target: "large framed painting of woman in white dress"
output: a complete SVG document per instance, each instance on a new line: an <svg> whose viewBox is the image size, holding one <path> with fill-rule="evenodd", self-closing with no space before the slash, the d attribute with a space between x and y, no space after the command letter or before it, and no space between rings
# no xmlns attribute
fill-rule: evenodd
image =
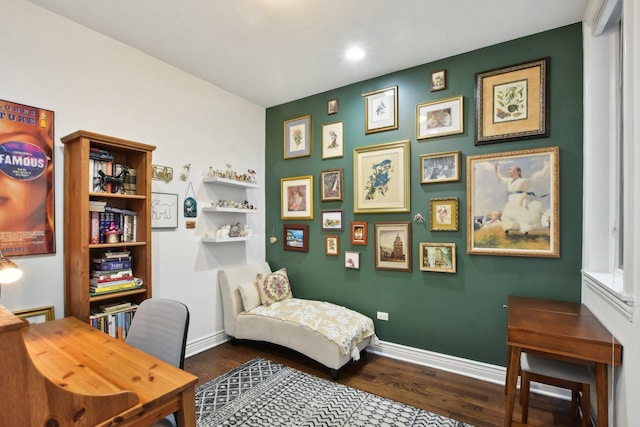
<svg viewBox="0 0 640 427"><path fill-rule="evenodd" d="M467 157L467 216L468 232L467 253L472 254L559 258L559 147L543 148L472 156Z"/></svg>

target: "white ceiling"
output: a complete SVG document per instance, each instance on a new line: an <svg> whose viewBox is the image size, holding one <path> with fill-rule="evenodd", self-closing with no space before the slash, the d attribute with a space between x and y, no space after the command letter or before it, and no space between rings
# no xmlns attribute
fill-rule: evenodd
<svg viewBox="0 0 640 427"><path fill-rule="evenodd" d="M527 35L581 21L589 0L395 0L186 0L28 0L36 4L150 55L261 106L269 107L381 75ZM368 52L363 61L352 63L344 59L345 48L358 44Z"/></svg>

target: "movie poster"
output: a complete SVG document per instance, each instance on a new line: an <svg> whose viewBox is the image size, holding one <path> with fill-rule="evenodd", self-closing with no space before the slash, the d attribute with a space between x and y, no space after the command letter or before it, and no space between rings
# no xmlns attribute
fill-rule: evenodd
<svg viewBox="0 0 640 427"><path fill-rule="evenodd" d="M54 131L54 112L11 102L0 100L0 250L7 256L42 254L55 252L53 145Z"/></svg>

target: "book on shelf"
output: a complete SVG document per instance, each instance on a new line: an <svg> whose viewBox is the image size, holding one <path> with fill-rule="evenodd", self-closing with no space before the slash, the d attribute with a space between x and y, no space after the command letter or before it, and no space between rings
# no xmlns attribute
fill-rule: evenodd
<svg viewBox="0 0 640 427"><path fill-rule="evenodd" d="M142 285L134 280L131 280L124 283L113 285L100 284L100 286L95 286L92 284L90 284L90 296L96 296L110 293L127 291L136 289L142 287Z"/></svg>
<svg viewBox="0 0 640 427"><path fill-rule="evenodd" d="M100 213L96 211L89 211L90 217L90 244L100 244Z"/></svg>
<svg viewBox="0 0 640 427"><path fill-rule="evenodd" d="M104 313L111 313L127 309L132 307L132 303L127 301L116 302L107 304L99 305L97 312L91 312L97 315Z"/></svg>
<svg viewBox="0 0 640 427"><path fill-rule="evenodd" d="M90 200L89 203L89 211L92 212L103 212L105 211L106 203L108 202L102 201Z"/></svg>
<svg viewBox="0 0 640 427"><path fill-rule="evenodd" d="M138 285L134 277L132 278L108 279L104 279L90 278L90 285L91 289L99 290L100 289L116 289L120 287L124 288L129 287L132 285Z"/></svg>
<svg viewBox="0 0 640 427"><path fill-rule="evenodd" d="M125 340L128 332L138 306L134 304L126 303L130 306L111 309L108 308L106 312L101 310L100 305L97 310L92 310L89 320L91 326L104 332L120 340Z"/></svg>
<svg viewBox="0 0 640 427"><path fill-rule="evenodd" d="M116 281L127 280L133 280L134 278L133 274L131 269L123 269L125 270L109 271L105 272L95 271L92 274L91 283L101 284L108 283L112 284Z"/></svg>
<svg viewBox="0 0 640 427"><path fill-rule="evenodd" d="M131 260L122 260L118 261L112 260L108 260L110 261L93 262L93 269L98 271L102 271L119 270L128 269L132 268L132 264Z"/></svg>
<svg viewBox="0 0 640 427"><path fill-rule="evenodd" d="M124 193L129 195L133 195L137 194L137 173L136 169L129 167L129 174L126 176L124 184Z"/></svg>

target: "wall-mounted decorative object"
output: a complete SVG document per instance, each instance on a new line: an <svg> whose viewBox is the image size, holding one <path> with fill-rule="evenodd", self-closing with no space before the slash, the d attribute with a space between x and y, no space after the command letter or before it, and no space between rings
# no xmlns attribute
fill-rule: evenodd
<svg viewBox="0 0 640 427"><path fill-rule="evenodd" d="M479 145L500 142L549 136L548 79L547 69L550 58L543 59L476 74L476 110L475 131L476 135L475 144Z"/></svg>
<svg viewBox="0 0 640 427"><path fill-rule="evenodd" d="M269 238L269 243L272 245L276 243L278 239L277 238L275 235L275 225L272 225L272 232L270 237Z"/></svg>
<svg viewBox="0 0 640 427"><path fill-rule="evenodd" d="M313 219L313 176L302 176L286 178L281 178L281 219Z"/></svg>
<svg viewBox="0 0 640 427"><path fill-rule="evenodd" d="M362 95L365 102L365 134L395 129L398 129L398 86L391 87L366 93Z"/></svg>
<svg viewBox="0 0 640 427"><path fill-rule="evenodd" d="M463 123L463 96L459 96L417 105L416 110L416 125L417 139L423 139L463 133L464 128Z"/></svg>
<svg viewBox="0 0 640 427"><path fill-rule="evenodd" d="M343 121L323 125L322 138L322 159L334 158L339 157L343 157L344 153L344 142Z"/></svg>
<svg viewBox="0 0 640 427"><path fill-rule="evenodd" d="M295 118L284 122L284 159L309 156L311 155L311 144L312 140L311 133L311 115Z"/></svg>
<svg viewBox="0 0 640 427"><path fill-rule="evenodd" d="M54 180L54 112L46 109L0 100L0 153L4 154L0 166L0 174L3 178L2 188L1 227L0 251L9 256L55 253ZM90 178L88 185L93 186Z"/></svg>
<svg viewBox="0 0 640 427"><path fill-rule="evenodd" d="M472 156L467 157L467 237L468 241L467 252L473 254L559 258L559 147L543 148Z"/></svg>
<svg viewBox="0 0 640 427"><path fill-rule="evenodd" d="M161 180L167 183L173 180L173 169L168 166L156 165L152 165L151 172L151 176L153 180Z"/></svg>
<svg viewBox="0 0 640 427"><path fill-rule="evenodd" d="M333 169L321 171L320 177L321 189L321 201L339 201L343 200L343 171L342 167L337 169Z"/></svg>
<svg viewBox="0 0 640 427"><path fill-rule="evenodd" d="M164 193L157 193L153 192L151 205L152 209L151 216L151 220L152 228L156 229L177 228L178 226L178 194Z"/></svg>
<svg viewBox="0 0 640 427"><path fill-rule="evenodd" d="M353 221L351 224L351 245L361 245L366 246L368 242L368 223L364 222Z"/></svg>
<svg viewBox="0 0 640 427"><path fill-rule="evenodd" d="M458 198L433 198L429 200L430 208L430 231L458 231L459 223L459 215Z"/></svg>
<svg viewBox="0 0 640 427"><path fill-rule="evenodd" d="M374 223L375 261L375 270L389 270L410 272L412 270L411 241L411 222L386 222Z"/></svg>
<svg viewBox="0 0 640 427"><path fill-rule="evenodd" d="M187 181L188 177L189 179L190 171L190 164L184 164L179 176L182 181Z"/></svg>
<svg viewBox="0 0 640 427"><path fill-rule="evenodd" d="M351 269L359 269L360 267L360 253L358 252L349 251L345 251L345 267Z"/></svg>
<svg viewBox="0 0 640 427"><path fill-rule="evenodd" d="M332 99L327 102L327 109L328 115L338 114L338 99Z"/></svg>
<svg viewBox="0 0 640 427"><path fill-rule="evenodd" d="M193 217L197 217L197 202L195 198L195 194L191 181L189 183L183 204L184 209L183 214L184 217L189 218ZM188 194L191 193L191 196Z"/></svg>
<svg viewBox="0 0 640 427"><path fill-rule="evenodd" d="M460 181L461 177L460 164L460 151L452 151L448 152L420 155L421 177L421 183L425 184L445 182Z"/></svg>
<svg viewBox="0 0 640 427"><path fill-rule="evenodd" d="M20 318L28 320L32 324L40 323L48 321L55 320L55 311L54 306L46 306L37 308L21 310L13 312L14 315Z"/></svg>
<svg viewBox="0 0 640 427"><path fill-rule="evenodd" d="M422 242L419 244L420 254L420 271L426 271L452 273L456 273L456 247L455 243L430 243Z"/></svg>
<svg viewBox="0 0 640 427"><path fill-rule="evenodd" d="M338 230L341 231L344 229L343 220L343 210L325 210L321 212L322 226L322 231L334 231Z"/></svg>
<svg viewBox="0 0 640 427"><path fill-rule="evenodd" d="M436 71L431 73L431 92L439 91L446 89L446 70L442 70Z"/></svg>
<svg viewBox="0 0 640 427"><path fill-rule="evenodd" d="M357 148L354 149L354 213L408 212L410 208L410 186L409 182L410 170L410 144L408 140Z"/></svg>
<svg viewBox="0 0 640 427"><path fill-rule="evenodd" d="M192 220L189 220L185 221L185 228L188 229L195 229L196 227L196 221Z"/></svg>
<svg viewBox="0 0 640 427"><path fill-rule="evenodd" d="M328 256L338 256L339 254L339 236L337 235L333 235L329 236L325 236L325 254Z"/></svg>
<svg viewBox="0 0 640 427"><path fill-rule="evenodd" d="M304 252L308 252L309 240L309 225L304 225L284 224L283 228L284 250Z"/></svg>

